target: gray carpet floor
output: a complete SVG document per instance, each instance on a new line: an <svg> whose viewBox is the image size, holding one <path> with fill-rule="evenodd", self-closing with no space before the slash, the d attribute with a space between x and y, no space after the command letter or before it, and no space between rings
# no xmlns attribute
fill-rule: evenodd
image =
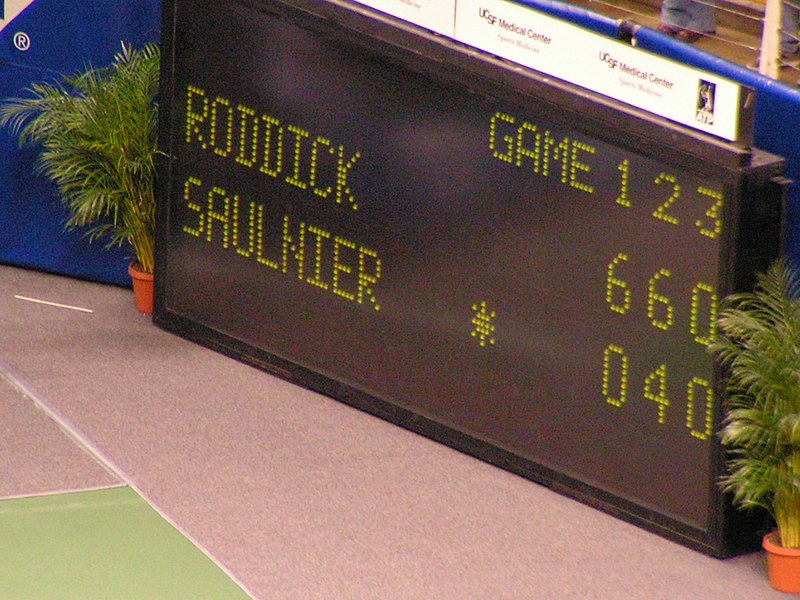
<svg viewBox="0 0 800 600"><path fill-rule="evenodd" d="M225 569L254 599L514 599L739 600L785 597L768 586L763 556L759 553L722 561L692 551L441 445L164 332L135 311L129 290L0 266L0 413L5 433L0 444L0 497L128 484ZM87 312L21 300L18 295L92 310Z"/></svg>
<svg viewBox="0 0 800 600"><path fill-rule="evenodd" d="M84 451L42 410L35 405L28 396L4 376L0 364L0 420L5 435L0 436L0 499L35 496L82 490L103 489L122 485L121 481L100 465L89 453Z"/></svg>

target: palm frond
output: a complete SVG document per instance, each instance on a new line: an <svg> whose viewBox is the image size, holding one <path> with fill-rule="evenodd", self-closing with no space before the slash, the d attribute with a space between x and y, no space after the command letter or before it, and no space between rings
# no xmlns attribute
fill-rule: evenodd
<svg viewBox="0 0 800 600"><path fill-rule="evenodd" d="M41 148L36 170L55 182L62 201L69 210L66 228L84 228L89 239L108 238L110 246L130 243L142 268L152 273L155 224L154 186L158 108L155 100L158 88L160 55L158 46L152 43L137 51L124 42L110 66L98 69L89 68L80 73L63 77L58 81L33 84L27 91L29 97L8 99L0 108L0 126L8 126L22 144L39 144Z"/></svg>
<svg viewBox="0 0 800 600"><path fill-rule="evenodd" d="M724 298L717 318L721 334L709 348L727 369L726 390L726 415L720 435L722 443L729 449L728 473L720 480L722 488L732 493L734 502L744 507L761 506L772 510L779 524L800 532L800 523L787 526L787 521L800 519L800 278L794 267L785 258L774 262L767 271L758 276L756 288L752 293L737 294ZM792 535L787 538L792 539L800 546L800 535Z"/></svg>

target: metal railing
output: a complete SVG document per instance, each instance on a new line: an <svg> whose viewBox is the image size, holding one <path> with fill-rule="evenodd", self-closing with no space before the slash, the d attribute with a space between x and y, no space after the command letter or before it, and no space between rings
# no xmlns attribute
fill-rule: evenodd
<svg viewBox="0 0 800 600"><path fill-rule="evenodd" d="M800 0L766 0L762 2L747 0L694 0L698 3L713 7L717 16L717 21L725 26L719 27L716 34L703 34L712 40L710 44L704 44L704 48L734 62L746 65L764 75L793 84L797 84L800 77L800 53L781 52L782 41L786 47L793 41L795 46L798 40L798 14L800 10ZM598 12L624 16L644 25L657 26L660 6L658 0L577 0L581 4Z"/></svg>
<svg viewBox="0 0 800 600"><path fill-rule="evenodd" d="M797 70L798 48L798 14L800 10L800 6L792 0L767 0L765 9L758 68L760 73L776 79L780 78L780 72L782 68L789 68ZM792 46L793 50L788 52L782 46Z"/></svg>

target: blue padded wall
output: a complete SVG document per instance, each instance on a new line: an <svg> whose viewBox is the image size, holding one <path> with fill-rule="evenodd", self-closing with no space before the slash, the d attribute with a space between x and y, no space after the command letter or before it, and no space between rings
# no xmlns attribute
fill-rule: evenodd
<svg viewBox="0 0 800 600"><path fill-rule="evenodd" d="M159 0L35 0L0 32L0 98L20 96L34 82L55 79L58 74L75 72L87 65L103 66L111 62L123 40L137 47L159 39L160 5ZM35 148L19 148L17 141L6 128L0 131L0 158L4 167L0 171L0 262L120 285L130 285L127 267L133 253L127 248L107 250L102 239L91 244L78 232L64 232L63 225L67 215L57 198L52 183L34 172ZM15 42L26 36L29 41L28 49L20 49Z"/></svg>

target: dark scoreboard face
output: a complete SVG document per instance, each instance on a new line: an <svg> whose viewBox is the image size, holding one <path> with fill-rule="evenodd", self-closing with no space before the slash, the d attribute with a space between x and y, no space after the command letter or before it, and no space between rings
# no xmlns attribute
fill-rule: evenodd
<svg viewBox="0 0 800 600"><path fill-rule="evenodd" d="M169 173L162 230L157 321L200 325L202 339L259 364L291 365L339 384L345 399L360 395L456 433L463 450L493 448L531 467L523 472L547 483L556 479L641 518L701 537L714 519L719 403L715 366L706 348L714 338L719 298L726 293L730 219L740 198L735 173L641 154L619 141L627 136L584 125L582 115L545 110L546 102L495 86L468 85L385 57L325 28L303 26L239 4L195 0L177 3L170 105Z"/></svg>

